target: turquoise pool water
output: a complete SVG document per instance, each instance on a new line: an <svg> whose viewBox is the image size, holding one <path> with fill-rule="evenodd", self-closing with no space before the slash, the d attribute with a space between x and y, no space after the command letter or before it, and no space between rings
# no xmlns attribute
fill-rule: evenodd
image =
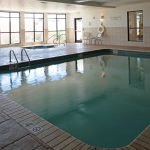
<svg viewBox="0 0 150 150"><path fill-rule="evenodd" d="M16 72L8 74L0 74L0 87L1 93L6 93L11 98L20 104L57 126L83 141L94 146L105 147L120 147L128 144L146 127L150 124L150 69L149 70L150 63L150 59L137 57L123 56L104 55L95 57L53 65L37 68L16 73Z"/></svg>

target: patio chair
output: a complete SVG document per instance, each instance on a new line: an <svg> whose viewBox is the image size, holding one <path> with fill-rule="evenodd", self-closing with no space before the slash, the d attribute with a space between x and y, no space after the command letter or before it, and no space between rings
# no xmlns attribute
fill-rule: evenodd
<svg viewBox="0 0 150 150"><path fill-rule="evenodd" d="M94 40L94 44L102 44L102 40L105 29L106 28L102 25L101 25L98 30L98 32L96 36L95 37L91 37L90 40L91 45L92 44Z"/></svg>
<svg viewBox="0 0 150 150"><path fill-rule="evenodd" d="M98 44L102 44L102 35L103 34L99 33L94 37L90 38L90 43L93 44L93 40L95 45Z"/></svg>
<svg viewBox="0 0 150 150"><path fill-rule="evenodd" d="M91 34L90 32L84 32L83 35L83 40L82 38L83 43L88 44L90 44L90 40Z"/></svg>

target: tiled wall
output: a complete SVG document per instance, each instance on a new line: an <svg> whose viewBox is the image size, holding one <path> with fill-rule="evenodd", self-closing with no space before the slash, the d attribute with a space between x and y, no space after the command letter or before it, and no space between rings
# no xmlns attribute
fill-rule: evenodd
<svg viewBox="0 0 150 150"><path fill-rule="evenodd" d="M103 44L106 45L114 45L131 46L135 46L150 47L150 27L144 27L144 33L143 42L140 42L128 41L128 31L126 27L105 27L105 31L103 37ZM98 28L85 28L84 30L85 32L89 32L94 36L95 36L98 30L96 29Z"/></svg>

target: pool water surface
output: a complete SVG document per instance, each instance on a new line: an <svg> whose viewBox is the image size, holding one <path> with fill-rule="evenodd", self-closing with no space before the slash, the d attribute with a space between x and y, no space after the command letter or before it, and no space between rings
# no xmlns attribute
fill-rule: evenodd
<svg viewBox="0 0 150 150"><path fill-rule="evenodd" d="M33 112L79 139L88 144L100 147L119 147L127 145L138 136L138 134L144 130L150 123L150 78L150 59L131 56L102 55L100 56L66 62L59 64L51 65L23 71L4 74L0 74L0 87L1 93L6 93L12 99Z"/></svg>

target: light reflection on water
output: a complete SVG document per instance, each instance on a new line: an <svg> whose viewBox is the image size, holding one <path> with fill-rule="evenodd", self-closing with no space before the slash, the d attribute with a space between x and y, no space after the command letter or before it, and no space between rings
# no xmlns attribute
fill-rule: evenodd
<svg viewBox="0 0 150 150"><path fill-rule="evenodd" d="M24 71L7 74L0 74L0 87L2 92L8 94L8 96L30 110L68 132L74 136L89 144L102 147L119 147L130 143L150 122L149 116L150 112L150 103L149 99L150 95L149 91L150 89L150 81L149 77L150 73L149 68L150 61L147 59L133 57L115 56L104 56L95 57L54 65L46 66Z"/></svg>
<svg viewBox="0 0 150 150"><path fill-rule="evenodd" d="M59 64L42 67L34 69L23 71L18 72L14 72L7 74L1 74L0 77L0 87L2 92L8 91L13 89L18 88L24 84L39 84L43 82L46 82L46 80L55 81L60 80L66 77L68 73L67 72L67 63L61 63L63 64ZM75 61L76 69L77 72L82 73L84 72L83 60L82 59L80 60Z"/></svg>

